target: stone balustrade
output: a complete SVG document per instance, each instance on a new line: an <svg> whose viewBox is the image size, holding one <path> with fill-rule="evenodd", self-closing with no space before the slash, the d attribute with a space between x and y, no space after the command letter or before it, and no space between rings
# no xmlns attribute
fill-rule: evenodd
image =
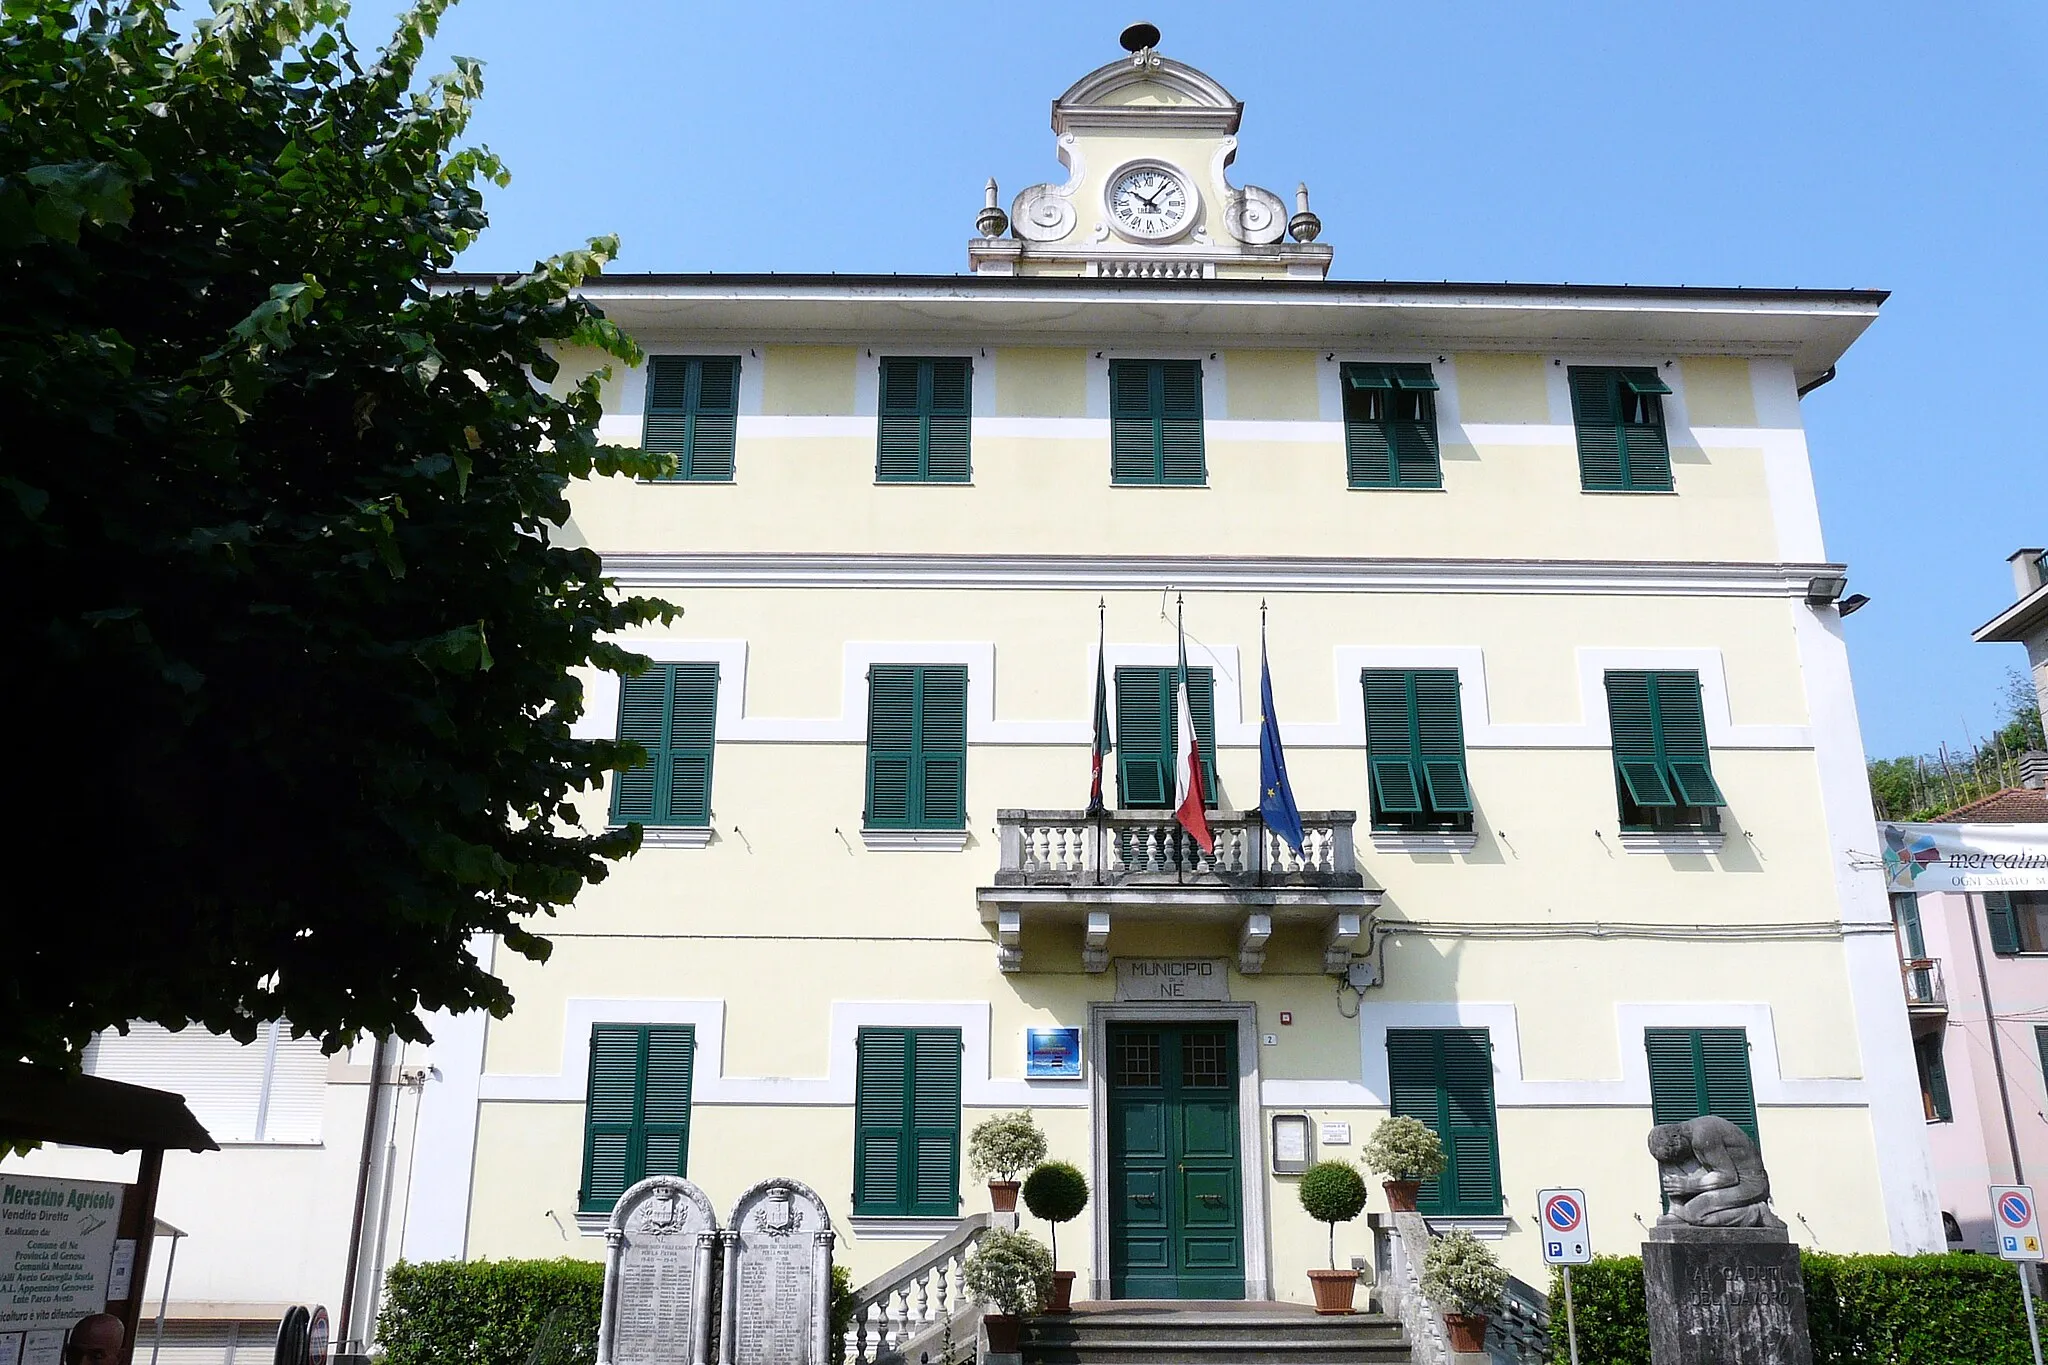
<svg viewBox="0 0 2048 1365"><path fill-rule="evenodd" d="M1215 847L1205 854L1167 811L1118 811L1094 818L1080 811L1003 809L998 812L1000 857L997 886L1155 886L1241 888L1361 888L1366 884L1357 866L1353 837L1356 815L1353 811L1303 811L1303 850L1299 855L1268 828L1255 812L1210 814L1209 823Z"/></svg>

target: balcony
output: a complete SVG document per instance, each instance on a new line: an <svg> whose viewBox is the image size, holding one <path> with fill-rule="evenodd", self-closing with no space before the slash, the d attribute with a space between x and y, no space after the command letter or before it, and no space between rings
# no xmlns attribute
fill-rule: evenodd
<svg viewBox="0 0 2048 1365"><path fill-rule="evenodd" d="M1095 818L1077 810L999 810L1000 861L994 885L977 889L982 921L995 929L1002 971L1023 971L1022 935L1025 922L1082 924L1084 971L1106 971L1111 917L1136 921L1234 924L1239 928L1238 967L1246 975L1263 970L1266 942L1277 924L1311 924L1322 928L1325 969L1344 972L1382 893L1368 886L1355 861L1355 811L1303 811L1303 852L1298 855L1266 827L1256 813L1211 813L1214 854L1203 854L1166 811L1119 811Z"/></svg>
<svg viewBox="0 0 2048 1365"><path fill-rule="evenodd" d="M1946 1016L1947 1007L1940 960L1931 958L1913 958L1902 961L1902 975L1909 1016Z"/></svg>

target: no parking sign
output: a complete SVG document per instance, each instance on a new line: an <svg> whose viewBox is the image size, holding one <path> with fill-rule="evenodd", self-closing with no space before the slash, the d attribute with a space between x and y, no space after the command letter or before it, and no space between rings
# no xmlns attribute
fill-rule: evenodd
<svg viewBox="0 0 2048 1365"><path fill-rule="evenodd" d="M1543 1241L1544 1261L1554 1265L1577 1265L1590 1263L1592 1256L1586 1218L1586 1202L1583 1191L1575 1189L1549 1189L1538 1192L1539 1218Z"/></svg>
<svg viewBox="0 0 2048 1365"><path fill-rule="evenodd" d="M2042 1241L2038 1222L2038 1213L2030 1187L2022 1185L1991 1186L1990 1191L2000 1258L2012 1261L2039 1261L2043 1259Z"/></svg>

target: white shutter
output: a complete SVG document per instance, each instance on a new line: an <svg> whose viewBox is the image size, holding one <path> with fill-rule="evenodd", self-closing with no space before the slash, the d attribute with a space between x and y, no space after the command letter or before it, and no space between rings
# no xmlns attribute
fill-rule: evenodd
<svg viewBox="0 0 2048 1365"><path fill-rule="evenodd" d="M278 1326L277 1322L179 1321L166 1321L156 1365L268 1365L273 1357ZM138 1329L135 1357L140 1363L156 1348L156 1329L153 1320L146 1319Z"/></svg>
<svg viewBox="0 0 2048 1365"><path fill-rule="evenodd" d="M102 1034L88 1047L84 1067L89 1074L177 1093L217 1142L316 1141L320 1138L327 1064L317 1039L291 1039L284 1023L266 1024L255 1043L247 1045L193 1026L175 1032L148 1022L134 1022L125 1036L113 1030Z"/></svg>

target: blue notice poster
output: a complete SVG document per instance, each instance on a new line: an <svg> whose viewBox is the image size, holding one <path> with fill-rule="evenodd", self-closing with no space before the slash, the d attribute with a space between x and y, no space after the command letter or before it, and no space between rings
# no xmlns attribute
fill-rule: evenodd
<svg viewBox="0 0 2048 1365"><path fill-rule="evenodd" d="M1026 1077L1037 1079L1080 1079L1082 1075L1080 1028L1027 1028L1026 1045Z"/></svg>

